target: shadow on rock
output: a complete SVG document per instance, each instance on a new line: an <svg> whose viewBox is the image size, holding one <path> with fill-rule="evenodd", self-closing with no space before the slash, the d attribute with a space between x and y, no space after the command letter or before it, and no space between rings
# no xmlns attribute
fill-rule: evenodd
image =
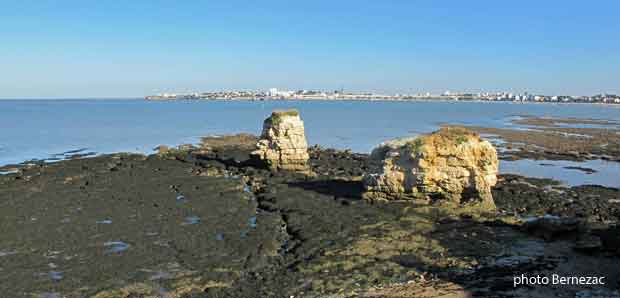
<svg viewBox="0 0 620 298"><path fill-rule="evenodd" d="M364 189L363 185L361 181L351 181L334 179L332 180L321 180L301 181L288 183L289 186L301 188L305 190L317 192L326 195L330 195L335 197L335 199L357 200L361 200Z"/></svg>

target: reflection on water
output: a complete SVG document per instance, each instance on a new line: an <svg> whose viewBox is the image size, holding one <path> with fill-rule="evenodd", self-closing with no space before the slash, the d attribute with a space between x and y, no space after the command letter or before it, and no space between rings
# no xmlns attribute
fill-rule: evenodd
<svg viewBox="0 0 620 298"><path fill-rule="evenodd" d="M567 161L545 160L536 160L524 159L513 161L500 160L500 173L507 173L523 175L532 177L549 178L560 181L570 186L593 184L616 188L620 187L620 179L618 179L618 173L620 173L620 163L602 160L592 160L583 162ZM586 169L591 169L597 172L591 172ZM581 170L578 168L585 168Z"/></svg>
<svg viewBox="0 0 620 298"><path fill-rule="evenodd" d="M59 271L50 271L49 273L48 271L48 276L51 280L55 281L59 281L63 279L64 277L63 273Z"/></svg>
<svg viewBox="0 0 620 298"><path fill-rule="evenodd" d="M187 216L182 224L183 225L194 225L199 223L200 222L200 218L197 216Z"/></svg>
<svg viewBox="0 0 620 298"><path fill-rule="evenodd" d="M620 128L620 123L612 121L608 121L610 122L604 124L582 123L555 123L558 127L569 128L585 128L606 129L616 129Z"/></svg>
<svg viewBox="0 0 620 298"><path fill-rule="evenodd" d="M19 253L17 251L9 250L0 250L0 257L3 257L15 254Z"/></svg>
<svg viewBox="0 0 620 298"><path fill-rule="evenodd" d="M103 246L107 248L105 253L119 253L128 249L130 245L122 241L112 241L108 242L105 242Z"/></svg>
<svg viewBox="0 0 620 298"><path fill-rule="evenodd" d="M256 216L252 216L251 218L250 216L249 222L249 226L252 228L256 228L257 226L257 218Z"/></svg>

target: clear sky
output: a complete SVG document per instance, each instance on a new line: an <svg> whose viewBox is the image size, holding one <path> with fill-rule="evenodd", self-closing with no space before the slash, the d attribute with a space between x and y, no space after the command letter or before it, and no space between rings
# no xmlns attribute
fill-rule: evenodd
<svg viewBox="0 0 620 298"><path fill-rule="evenodd" d="M96 1L0 0L0 98L65 97L108 97L141 96L157 92L234 89L340 89L355 91L397 92L503 90L553 94L571 94L582 95L603 92L620 92L620 0L585 1L561 0L477 1L354 0L246 1L229 0L209 1L156 1L150 0Z"/></svg>

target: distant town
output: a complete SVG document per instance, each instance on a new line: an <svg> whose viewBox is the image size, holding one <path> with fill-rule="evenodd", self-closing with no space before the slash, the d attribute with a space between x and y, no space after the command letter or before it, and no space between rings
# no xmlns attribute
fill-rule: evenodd
<svg viewBox="0 0 620 298"><path fill-rule="evenodd" d="M289 90L280 90L276 88L272 88L267 91L228 91L206 92L180 93L165 93L146 96L145 100L379 100L401 101L412 100L440 100L463 101L496 101L519 102L577 103L620 104L620 96L613 94L601 94L590 96L565 96L534 94L525 93L519 94L507 92L483 92L477 93L455 92L446 91L440 94L433 94L429 92L414 94L396 94L392 95L369 93L344 92L343 90L328 91L302 90L293 91Z"/></svg>

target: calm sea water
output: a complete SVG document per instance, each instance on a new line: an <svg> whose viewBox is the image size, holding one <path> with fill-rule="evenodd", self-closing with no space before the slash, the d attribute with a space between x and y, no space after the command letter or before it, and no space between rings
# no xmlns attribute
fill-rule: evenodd
<svg viewBox="0 0 620 298"><path fill-rule="evenodd" d="M466 124L499 127L511 126L509 119L513 116L523 114L542 116L620 119L620 106L612 106L571 104L524 104L468 102L380 102L320 101L184 101L152 102L139 99L119 100L0 100L0 165L16 163L35 158L44 159L59 153L79 149L100 153L108 153L121 151L150 153L158 144L175 145L186 143L196 143L201 136L229 134L243 132L259 134L264 120L273 109L296 108L300 111L306 127L306 132L309 143L344 149L349 148L357 152L368 152L383 140L405 136L411 136L435 130L442 123Z"/></svg>

